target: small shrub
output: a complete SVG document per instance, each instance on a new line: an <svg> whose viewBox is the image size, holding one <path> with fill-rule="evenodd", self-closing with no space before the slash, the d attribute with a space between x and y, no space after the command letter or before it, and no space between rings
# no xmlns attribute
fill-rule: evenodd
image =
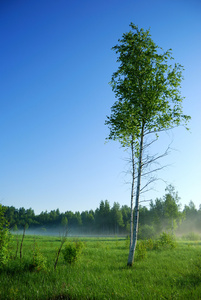
<svg viewBox="0 0 201 300"><path fill-rule="evenodd" d="M147 250L146 243L145 241L141 241L137 244L136 251L136 259L138 260L142 260L146 258L147 258Z"/></svg>
<svg viewBox="0 0 201 300"><path fill-rule="evenodd" d="M75 263L75 261L77 261L81 253L83 247L83 243L78 241L73 241L75 242L69 243L64 247L63 251L62 251L65 262L69 264Z"/></svg>
<svg viewBox="0 0 201 300"><path fill-rule="evenodd" d="M1 230L0 235L0 268L4 267L9 261L10 259L10 253L9 249L10 239L10 233L6 227L5 229Z"/></svg>
<svg viewBox="0 0 201 300"><path fill-rule="evenodd" d="M148 239L146 242L146 249L148 250L152 250L154 246L154 243L152 239Z"/></svg>
<svg viewBox="0 0 201 300"><path fill-rule="evenodd" d="M81 253L81 252L84 247L84 243L80 241L77 239L73 241L73 242L80 253Z"/></svg>
<svg viewBox="0 0 201 300"><path fill-rule="evenodd" d="M7 264L10 259L10 240L11 236L10 232L8 228L8 223L5 218L4 213L5 213L5 209L0 203L0 268L2 268Z"/></svg>
<svg viewBox="0 0 201 300"><path fill-rule="evenodd" d="M131 236L127 235L125 241L125 248L128 249L130 245L130 237Z"/></svg>
<svg viewBox="0 0 201 300"><path fill-rule="evenodd" d="M42 255L37 246L38 245L34 245L34 248L32 261L29 267L30 270L34 270L38 272L42 270L46 270L46 258Z"/></svg>
<svg viewBox="0 0 201 300"><path fill-rule="evenodd" d="M159 243L159 247L165 248L169 248L171 249L176 247L176 242L174 236L170 234L163 232L160 236L158 241Z"/></svg>
<svg viewBox="0 0 201 300"><path fill-rule="evenodd" d="M153 246L153 250L157 250L161 249L161 245L159 240L155 240L157 241L154 241Z"/></svg>

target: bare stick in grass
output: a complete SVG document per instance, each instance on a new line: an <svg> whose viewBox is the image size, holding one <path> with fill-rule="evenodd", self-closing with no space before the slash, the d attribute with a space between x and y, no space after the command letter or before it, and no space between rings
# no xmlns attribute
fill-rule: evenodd
<svg viewBox="0 0 201 300"><path fill-rule="evenodd" d="M28 226L27 222L24 226L23 234L20 247L20 262L22 258L22 248L25 235L25 232Z"/></svg>
<svg viewBox="0 0 201 300"><path fill-rule="evenodd" d="M55 271L57 266L57 265L60 254L63 246L66 241L68 232L68 229L66 225L66 229L61 239L61 243L57 253L55 262L54 267Z"/></svg>

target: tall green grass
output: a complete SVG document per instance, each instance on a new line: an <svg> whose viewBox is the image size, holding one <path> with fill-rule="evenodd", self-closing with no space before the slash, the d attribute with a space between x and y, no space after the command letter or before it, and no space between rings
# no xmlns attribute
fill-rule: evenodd
<svg viewBox="0 0 201 300"><path fill-rule="evenodd" d="M0 274L0 299L201 299L201 242L185 241L179 241L176 248L170 249L148 250L145 258L139 260L139 255L136 254L136 259L132 268L126 266L128 255L128 250L126 239L120 238L86 238L80 239L85 245L79 258L74 264L67 264L61 253L56 270L54 270L54 264L58 247L60 246L60 239L56 237L25 236L22 252L22 259L20 263L19 257L15 260L11 260L6 269L2 270ZM38 271L29 268L33 253L36 244L42 256L46 257L46 268ZM15 254L15 237L13 237L13 254ZM73 239L67 238L68 243Z"/></svg>

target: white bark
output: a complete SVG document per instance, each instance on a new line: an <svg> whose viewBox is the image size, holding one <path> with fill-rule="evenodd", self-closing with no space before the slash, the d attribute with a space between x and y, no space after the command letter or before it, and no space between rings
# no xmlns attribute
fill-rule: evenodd
<svg viewBox="0 0 201 300"><path fill-rule="evenodd" d="M132 136L131 147L131 152L132 168L132 178L131 195L131 217L130 221L131 219L130 226L130 244L129 248L130 250L133 242L133 206L134 190L135 173L134 155L134 143L133 138Z"/></svg>
<svg viewBox="0 0 201 300"><path fill-rule="evenodd" d="M138 226L139 220L139 204L140 192L141 180L142 162L143 143L144 139L144 125L142 125L141 135L140 142L140 148L138 164L138 169L137 188L135 205L135 215L134 222L133 239L132 244L130 248L127 265L130 266L132 266L134 261L134 256L137 243Z"/></svg>

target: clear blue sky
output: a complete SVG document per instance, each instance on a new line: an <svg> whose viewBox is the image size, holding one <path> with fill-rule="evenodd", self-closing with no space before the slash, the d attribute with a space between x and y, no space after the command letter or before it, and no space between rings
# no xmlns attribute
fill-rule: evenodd
<svg viewBox="0 0 201 300"><path fill-rule="evenodd" d="M154 149L158 152L173 139L172 147L176 149L162 163L171 165L157 175L174 185L179 194L183 205L188 204L191 199L198 208L201 203L201 70L201 0L171 0L167 1L145 0L104 0L100 1L84 0L42 0L16 1L0 1L0 34L1 38L0 57L0 83L1 87L0 100L0 204L18 207L33 208L36 213L59 208L61 212L90 210L98 207L101 200L108 199L111 205L116 201L123 205L130 205L130 186L124 183L129 180L124 173L128 168L124 159L127 155L117 142L104 143L109 131L104 123L115 99L109 83L112 73L117 69L116 56L111 49L128 29L131 22L145 29L151 28L151 34L154 41L165 50L172 48L174 59L185 67L182 95L186 97L184 104L184 112L192 117L190 124L191 134L183 128L176 129L169 135L162 135ZM164 196L165 184L161 181L157 181L154 190L146 194L145 199L153 199Z"/></svg>

